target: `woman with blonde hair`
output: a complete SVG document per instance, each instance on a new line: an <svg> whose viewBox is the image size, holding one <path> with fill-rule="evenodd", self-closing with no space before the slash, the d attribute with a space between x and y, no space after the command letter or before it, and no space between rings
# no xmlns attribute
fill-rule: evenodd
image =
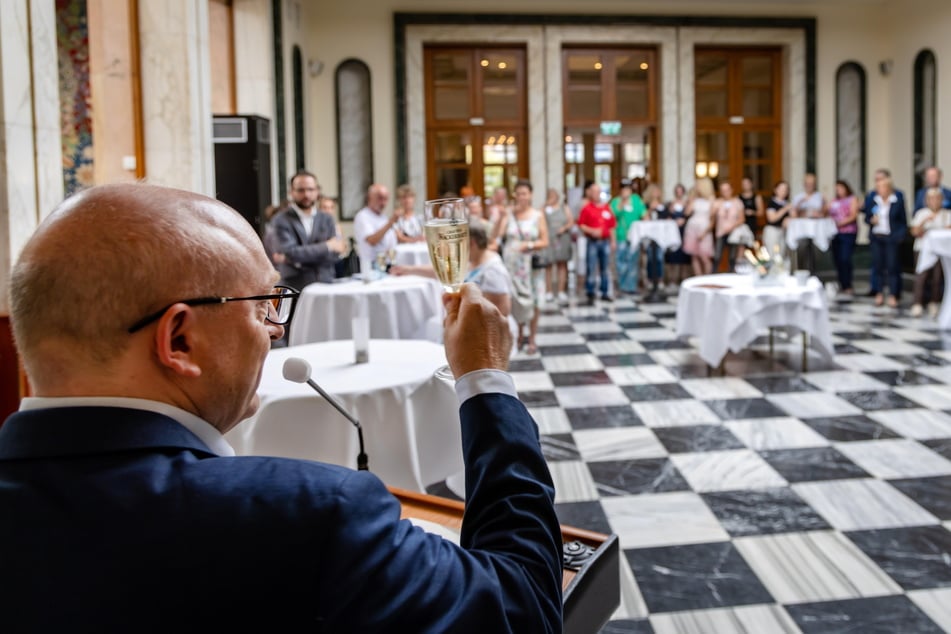
<svg viewBox="0 0 951 634"><path fill-rule="evenodd" d="M568 263L572 256L571 230L574 225L573 216L565 204L561 202L561 196L558 190L551 188L547 192L547 196L544 209L550 234L549 239L549 252L551 265L545 269L547 297L545 301L551 302L556 300L560 303L567 303Z"/></svg>
<svg viewBox="0 0 951 634"><path fill-rule="evenodd" d="M888 306L893 308L897 307L901 297L902 287L902 276L899 257L899 247L907 232L907 213L903 192L894 188L890 172L886 169L878 169L875 173L875 187L866 197L864 208L865 221L871 227L869 236L872 265L870 280L875 305L880 306L884 303L883 282L887 281L890 294L888 298Z"/></svg>
<svg viewBox="0 0 951 634"><path fill-rule="evenodd" d="M690 255L694 275L703 275L712 273L712 263L714 252L712 229L711 210L715 195L713 183L710 178L700 178L695 185L694 191L688 202L685 212L688 218L684 231L683 248L684 252Z"/></svg>
<svg viewBox="0 0 951 634"><path fill-rule="evenodd" d="M405 184L398 187L396 191L397 203L401 212L400 216L395 225L395 230L399 244L425 241L422 223L415 212L416 193L410 185Z"/></svg>

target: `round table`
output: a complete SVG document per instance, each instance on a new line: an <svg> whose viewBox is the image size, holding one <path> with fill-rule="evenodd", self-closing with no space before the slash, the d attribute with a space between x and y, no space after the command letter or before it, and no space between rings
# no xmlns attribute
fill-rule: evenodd
<svg viewBox="0 0 951 634"><path fill-rule="evenodd" d="M837 235L838 231L835 221L831 218L794 218L789 221L786 228L786 244L789 249L796 249L800 240L810 239L817 248L822 251L827 251L830 245L831 239Z"/></svg>
<svg viewBox="0 0 951 634"><path fill-rule="evenodd" d="M941 302L941 308L938 318L939 327L943 330L951 330L951 229L933 229L925 232L920 241L920 247L916 269L916 273L920 273L932 267L940 260L944 272L945 290L944 296L946 300Z"/></svg>
<svg viewBox="0 0 951 634"><path fill-rule="evenodd" d="M308 343L352 338L352 321L363 302L370 322L370 337L380 339L420 339L428 319L443 315L442 288L436 280L417 276L387 276L371 282L348 280L337 283L308 285L302 290L290 328L289 344L293 346Z"/></svg>
<svg viewBox="0 0 951 634"><path fill-rule="evenodd" d="M405 243L398 244L395 248L396 255L394 264L405 266L415 266L431 264L427 243L425 242Z"/></svg>
<svg viewBox="0 0 951 634"><path fill-rule="evenodd" d="M794 277L787 276L776 281L777 285L759 285L752 275L718 274L690 278L681 284L676 315L676 333L678 337L697 336L699 340L699 356L710 366L717 367L728 351L738 352L747 346L763 330L779 327L796 329L809 335L810 343L826 357L831 358L834 350L829 322L827 299L821 281L811 276L803 286Z"/></svg>
<svg viewBox="0 0 951 634"><path fill-rule="evenodd" d="M665 251L679 248L682 242L678 226L675 220L664 219L666 220L643 220L632 223L627 238L632 245L637 245L644 241L652 241Z"/></svg>
<svg viewBox="0 0 951 634"><path fill-rule="evenodd" d="M258 392L262 405L255 416L241 423L225 435L238 455L265 455L318 460L355 468L358 443L356 431L348 421L308 385L284 380L282 372L284 361L292 357L303 358L312 365L312 379L340 402L346 410L362 423L370 470L389 485L425 492L425 486L440 481L463 471L458 399L452 384L434 377L433 372L446 363L444 348L433 343L418 341L370 340L368 364L355 364L353 341L335 341L272 350L266 359Z"/></svg>

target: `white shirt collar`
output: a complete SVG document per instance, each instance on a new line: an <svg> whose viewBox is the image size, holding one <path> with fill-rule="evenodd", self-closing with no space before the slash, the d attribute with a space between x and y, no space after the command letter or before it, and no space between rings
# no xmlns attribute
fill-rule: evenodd
<svg viewBox="0 0 951 634"><path fill-rule="evenodd" d="M897 202L897 196L895 193L891 193L887 199L883 199L880 194L876 194L874 199L877 204L892 203Z"/></svg>
<svg viewBox="0 0 951 634"><path fill-rule="evenodd" d="M219 456L235 456L234 450L219 431L209 423L191 413L167 403L144 399L124 397L92 396L88 397L26 397L21 402L20 411L68 407L118 407L148 411L164 415L176 421L195 435L214 453Z"/></svg>

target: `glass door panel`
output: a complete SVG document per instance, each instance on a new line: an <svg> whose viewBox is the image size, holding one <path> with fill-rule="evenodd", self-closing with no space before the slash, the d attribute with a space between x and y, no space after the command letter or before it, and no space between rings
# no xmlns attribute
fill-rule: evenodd
<svg viewBox="0 0 951 634"><path fill-rule="evenodd" d="M649 74L651 70L651 64L652 54L647 51L634 51L629 54L620 54L615 57L616 114L618 118L631 119L647 119L650 115L650 95Z"/></svg>
<svg viewBox="0 0 951 634"><path fill-rule="evenodd" d="M471 134L467 131L446 131L435 133L435 137L434 160L438 163L460 163L467 164L471 163L472 158L471 147Z"/></svg>
<svg viewBox="0 0 951 634"><path fill-rule="evenodd" d="M471 56L464 53L449 51L437 51L431 57L433 115L435 119L444 120L460 120L467 119L471 116L470 79Z"/></svg>
<svg viewBox="0 0 951 634"><path fill-rule="evenodd" d="M519 142L525 137L526 114L525 109L525 52L523 48L463 47L425 46L424 54L427 100L426 122L427 130L427 197L433 197L447 193L461 194L463 187L471 188L476 195L484 195L498 186L513 187L515 180L527 170L527 148Z"/></svg>
<svg viewBox="0 0 951 634"><path fill-rule="evenodd" d="M519 177L519 149L518 134L512 131L486 130L483 134L482 156L483 172L483 182L486 187L492 187L483 190L490 193L497 187L506 187L511 193L514 189L514 185Z"/></svg>
<svg viewBox="0 0 951 634"><path fill-rule="evenodd" d="M486 119L501 120L518 120L520 111L518 73L519 57L514 54L490 52L484 55L480 61L480 67L482 74L482 99L483 115Z"/></svg>
<svg viewBox="0 0 951 634"><path fill-rule="evenodd" d="M767 196L775 180L782 177L782 133L780 75L781 51L777 48L699 48L695 50L696 132L696 176L709 176L719 182L730 181L737 189L741 176L751 177L758 192Z"/></svg>
<svg viewBox="0 0 951 634"><path fill-rule="evenodd" d="M602 108L601 103L603 62L600 54L587 52L572 52L567 55L566 64L566 96L564 108L564 115L566 119L579 119L597 121L601 119Z"/></svg>

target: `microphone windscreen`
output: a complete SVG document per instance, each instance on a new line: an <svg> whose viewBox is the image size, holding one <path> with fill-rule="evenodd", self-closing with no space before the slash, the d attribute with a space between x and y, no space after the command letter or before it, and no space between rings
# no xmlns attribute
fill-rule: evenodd
<svg viewBox="0 0 951 634"><path fill-rule="evenodd" d="M306 383L311 375L311 366L306 360L299 358L292 357L287 359L284 363L283 368L283 377L287 380L299 383Z"/></svg>

